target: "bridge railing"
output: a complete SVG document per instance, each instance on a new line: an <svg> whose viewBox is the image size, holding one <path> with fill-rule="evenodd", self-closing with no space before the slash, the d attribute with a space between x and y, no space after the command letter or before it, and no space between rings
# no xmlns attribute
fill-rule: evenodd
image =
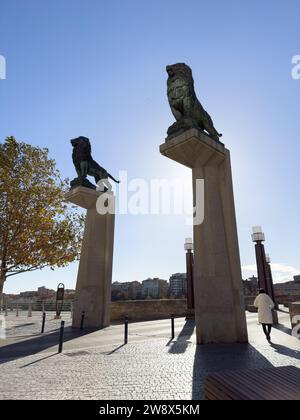
<svg viewBox="0 0 300 420"><path fill-rule="evenodd" d="M21 301L5 300L0 307L0 312L2 315L9 316L15 315L16 316L29 316L29 317L33 316L38 315L42 312L56 312L56 301L49 301L45 300L41 301ZM62 307L62 312L73 312L74 300L66 300Z"/></svg>

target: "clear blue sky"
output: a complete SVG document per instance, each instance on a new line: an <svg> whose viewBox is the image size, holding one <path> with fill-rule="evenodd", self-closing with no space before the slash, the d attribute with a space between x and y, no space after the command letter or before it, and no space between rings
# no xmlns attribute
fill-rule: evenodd
<svg viewBox="0 0 300 420"><path fill-rule="evenodd" d="M48 147L63 176L74 177L69 139L83 134L92 140L94 158L116 175L119 170L128 170L130 177L189 178L189 170L161 156L158 147L164 140L168 126L173 122L166 96L166 64L185 62L193 68L198 97L212 116L232 156L237 215L242 265L246 267L245 275L255 274L254 251L250 236L252 225L263 225L267 238L266 245L275 265L277 280L283 280L300 271L300 220L299 213L300 121L299 116L300 82L291 78L291 57L299 53L300 0L258 0L244 1L226 0L150 0L0 0L0 52L7 60L7 80L0 80L0 142L10 135L32 144ZM171 273L185 270L183 247L184 238L191 235L191 228L185 225L183 218L174 216L117 216L113 281L143 280L149 276L168 278ZM77 263L66 269L40 272L9 279L5 287L6 292L34 289L41 284L54 288L61 280L69 287L75 287Z"/></svg>

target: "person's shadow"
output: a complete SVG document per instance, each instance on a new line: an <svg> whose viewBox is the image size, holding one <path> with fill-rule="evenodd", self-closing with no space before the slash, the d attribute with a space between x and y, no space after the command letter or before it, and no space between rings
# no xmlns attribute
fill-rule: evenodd
<svg viewBox="0 0 300 420"><path fill-rule="evenodd" d="M282 345L271 343L271 347L275 350L275 352L288 357L293 358L297 360L300 360L300 351L294 350Z"/></svg>

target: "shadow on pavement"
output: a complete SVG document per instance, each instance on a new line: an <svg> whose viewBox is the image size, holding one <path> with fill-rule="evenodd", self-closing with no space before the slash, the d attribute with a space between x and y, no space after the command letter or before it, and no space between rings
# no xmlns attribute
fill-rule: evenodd
<svg viewBox="0 0 300 420"><path fill-rule="evenodd" d="M184 353L191 342L189 340L192 336L194 332L195 326L195 321L193 320L187 320L182 330L175 341L171 341L167 344L171 344L171 346L169 350L169 353L176 354Z"/></svg>
<svg viewBox="0 0 300 420"><path fill-rule="evenodd" d="M285 333L289 335L290 336L292 336L292 329L289 328L284 326L283 324L276 324L278 325L273 325L273 328L280 331Z"/></svg>
<svg viewBox="0 0 300 420"><path fill-rule="evenodd" d="M106 354L109 356L115 353L127 345L123 344L119 346L113 350Z"/></svg>
<svg viewBox="0 0 300 420"><path fill-rule="evenodd" d="M35 323L26 323L28 324L23 324L14 326L7 329L9 331L15 330L15 329L27 327L35 325Z"/></svg>
<svg viewBox="0 0 300 420"><path fill-rule="evenodd" d="M36 337L32 338L5 345L5 344L0 347L0 364L39 353L51 347L56 346L58 347L59 339L59 329L56 331ZM73 329L72 327L66 327L64 331L64 342L70 341L77 338L91 333L96 330L85 330L81 331L77 329Z"/></svg>
<svg viewBox="0 0 300 420"><path fill-rule="evenodd" d="M275 352L288 357L293 358L297 360L300 360L300 351L294 350L282 345L271 343L271 347L275 350Z"/></svg>
<svg viewBox="0 0 300 420"><path fill-rule="evenodd" d="M252 346L249 344L213 344L209 345L198 345L196 349L194 362L193 375L193 381L192 400L200 400L204 399L204 382L207 375L222 371L256 369L269 368L273 366L265 357Z"/></svg>
<svg viewBox="0 0 300 420"><path fill-rule="evenodd" d="M20 369L25 368L31 366L40 362L48 359L53 357L54 356L58 354L59 353L54 353L52 354L37 360L33 362L27 364L20 367Z"/></svg>

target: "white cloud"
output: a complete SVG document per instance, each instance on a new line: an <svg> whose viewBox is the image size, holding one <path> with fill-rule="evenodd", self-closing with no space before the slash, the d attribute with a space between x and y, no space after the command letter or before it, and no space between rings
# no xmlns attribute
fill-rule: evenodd
<svg viewBox="0 0 300 420"><path fill-rule="evenodd" d="M288 265L277 263L272 263L271 266L274 283L281 283L289 281L292 281L294 276L296 275L300 275L300 269ZM246 265L242 267L243 277L243 278L247 278L252 276L253 275L257 276L257 269L256 265Z"/></svg>

